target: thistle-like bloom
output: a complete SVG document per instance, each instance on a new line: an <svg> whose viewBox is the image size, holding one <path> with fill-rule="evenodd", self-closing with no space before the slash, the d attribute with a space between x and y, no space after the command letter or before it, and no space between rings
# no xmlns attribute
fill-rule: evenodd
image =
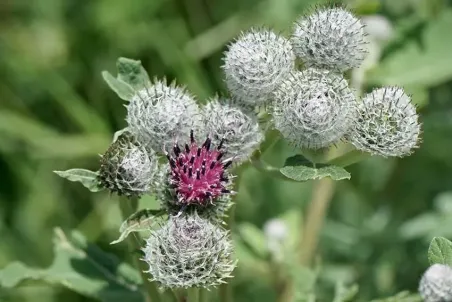
<svg viewBox="0 0 452 302"><path fill-rule="evenodd" d="M200 127L200 115L199 108L194 98L186 92L184 88L179 87L174 84L168 86L165 81L155 81L151 87L147 87L137 92L127 106L127 121L131 132L137 137L139 141L157 151L162 150L162 146L171 145L175 139L184 140L188 139L188 133L190 129L196 129Z"/></svg>
<svg viewBox="0 0 452 302"><path fill-rule="evenodd" d="M397 156L401 157L410 154L414 148L418 146L420 131L420 126L415 106L411 102L411 98L406 94L402 88L394 87L386 87L377 89L366 95L358 107L358 117L348 136L352 144L358 149L375 155L388 156Z"/></svg>
<svg viewBox="0 0 452 302"><path fill-rule="evenodd" d="M158 159L155 153L152 149L146 148L140 144L129 132L124 132L114 141L102 157L99 173L99 180L104 187L119 195L134 196L139 196L148 192L156 174L158 163Z"/></svg>
<svg viewBox="0 0 452 302"><path fill-rule="evenodd" d="M224 144L226 148L226 157L233 157L235 162L239 163L247 160L258 147L264 138L264 136L260 128L256 117L245 112L227 100L219 100L216 98L208 102L202 111L205 126L208 131L213 143L217 144L224 140Z"/></svg>
<svg viewBox="0 0 452 302"><path fill-rule="evenodd" d="M434 264L428 268L428 269L421 278L419 286L419 292L425 302L445 302L452 301L452 268L449 266L441 264Z"/></svg>
<svg viewBox="0 0 452 302"><path fill-rule="evenodd" d="M302 18L296 22L291 40L293 45L295 54L309 67L314 67L340 71L344 71L359 66L366 55L363 25L358 18L343 8L338 7L336 8L322 8L317 10L312 14Z"/></svg>
<svg viewBox="0 0 452 302"><path fill-rule="evenodd" d="M273 118L275 126L288 141L298 148L306 148L317 149L330 146L340 140L349 129L355 116L356 99L343 76L328 71L311 68L304 71L292 74L280 87L275 93L275 101L273 105Z"/></svg>
<svg viewBox="0 0 452 302"><path fill-rule="evenodd" d="M185 203L181 203L181 196L177 194L177 189L172 178L172 170L170 166L166 164L162 164L160 167L152 187L155 188L156 197L160 204L161 208L166 210L169 214L174 215L181 214L183 209L183 213L192 213L196 211L198 215L213 222L223 224L228 211L233 204L231 194L224 193L214 199L209 198L209 202L204 201L201 203L193 203L189 204Z"/></svg>
<svg viewBox="0 0 452 302"><path fill-rule="evenodd" d="M192 215L172 216L167 223L149 237L143 250L145 255L143 260L149 265L149 272L152 276L152 280L159 282L163 287L178 288L199 287L210 287L225 283L225 279L232 278L231 274L235 267L236 263L232 258L233 248L228 232L208 220L204 219L193 213Z"/></svg>
<svg viewBox="0 0 452 302"><path fill-rule="evenodd" d="M259 105L268 101L272 93L289 74L294 70L295 62L295 57L290 42L285 38L269 30L263 29L260 30L252 29L250 31L243 33L231 44L225 53L223 69L225 73L225 78L228 89L235 98L244 104Z"/></svg>
<svg viewBox="0 0 452 302"><path fill-rule="evenodd" d="M171 171L170 174L170 184L175 190L177 197L176 203L183 205L187 205L194 204L204 206L208 204L212 204L220 195L230 193L228 188L229 180L226 170L233 162L229 159L223 159L224 155L222 149L224 141L222 139L217 147L213 147L210 138L207 138L201 146L197 145L194 136L194 132L190 131L190 145L186 144L182 148L176 143L173 149L173 157L168 152L166 155L169 161Z"/></svg>

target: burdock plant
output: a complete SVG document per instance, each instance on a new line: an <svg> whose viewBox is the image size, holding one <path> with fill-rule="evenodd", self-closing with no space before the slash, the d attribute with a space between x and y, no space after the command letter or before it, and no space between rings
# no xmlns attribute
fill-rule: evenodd
<svg viewBox="0 0 452 302"><path fill-rule="evenodd" d="M126 127L115 134L111 145L101 157L98 171L75 169L56 173L72 181L79 181L93 192L104 190L121 196L119 203L124 218L116 244L127 238L134 248L140 276L114 279L122 301L191 301L209 301L217 295L224 302L233 301L231 283L237 261L232 240L234 212L240 177L245 166L253 166L263 173L291 181L304 181L329 178L333 180L350 179L350 174L343 168L365 157L374 155L403 157L409 155L419 146L421 129L417 114L410 97L401 86L377 88L362 97L363 87L350 87L346 71L359 66L366 54L366 38L361 20L344 7L317 7L313 12L296 20L290 38L264 27L243 31L225 50L222 68L227 92L211 98L202 106L188 88L160 79L151 80L139 61L123 58L118 59L118 76L103 72L107 84L127 103ZM306 273L311 262L318 229L308 217L305 228L307 237L300 246L286 246L286 235L277 237L268 247L278 261L272 264L284 282L283 297L304 297L302 301L315 301L314 293L297 286L298 274L289 273L298 268ZM421 291L428 301L450 301L450 267L433 266L421 281ZM262 155L281 139L289 143L298 154L286 159L284 167L275 167L263 161ZM137 200L144 195L153 195L160 205L160 209L137 209ZM108 302L110 296L99 294L92 296ZM64 281L72 288L76 287L69 280Z"/></svg>

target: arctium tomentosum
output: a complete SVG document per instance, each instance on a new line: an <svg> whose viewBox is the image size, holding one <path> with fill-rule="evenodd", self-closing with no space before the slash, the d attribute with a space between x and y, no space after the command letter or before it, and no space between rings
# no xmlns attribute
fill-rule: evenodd
<svg viewBox="0 0 452 302"><path fill-rule="evenodd" d="M228 188L229 182L229 177L226 170L232 164L232 160L223 158L225 153L223 150L224 140L221 140L217 147L212 146L211 140L208 136L204 143L200 146L196 143L192 129L190 133L190 144L186 144L182 148L177 142L173 148L173 154L171 155L167 152L165 152L170 164L170 184L176 192L177 196L177 203L184 205L189 205L193 204L200 205L204 205L213 204L214 200L221 195L231 193Z"/></svg>

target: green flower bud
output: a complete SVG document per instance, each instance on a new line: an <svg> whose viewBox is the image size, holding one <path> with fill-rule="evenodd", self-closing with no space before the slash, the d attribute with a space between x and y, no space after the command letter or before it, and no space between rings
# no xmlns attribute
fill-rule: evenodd
<svg viewBox="0 0 452 302"><path fill-rule="evenodd" d="M158 158L153 150L142 146L130 133L126 131L121 134L111 145L102 157L99 172L99 179L102 186L120 195L131 196L139 196L149 191L156 175L158 163Z"/></svg>

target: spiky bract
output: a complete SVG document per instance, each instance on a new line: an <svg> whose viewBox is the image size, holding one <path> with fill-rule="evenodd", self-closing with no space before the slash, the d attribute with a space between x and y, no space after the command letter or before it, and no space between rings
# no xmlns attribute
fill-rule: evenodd
<svg viewBox="0 0 452 302"><path fill-rule="evenodd" d="M145 255L143 260L147 262L152 279L160 283L163 287L176 288L201 287L210 287L225 283L225 279L230 278L236 263L232 258L233 248L228 232L211 222L198 216L196 212L190 215L173 216L158 230L149 237L143 250Z"/></svg>
<svg viewBox="0 0 452 302"><path fill-rule="evenodd" d="M194 98L183 88L176 86L175 84L167 85L165 81L156 81L152 85L136 92L135 96L132 98L127 106L127 121L131 132L143 143L160 152L164 146L169 146L173 144L174 140L187 140L190 129L196 129L201 128L199 108Z"/></svg>
<svg viewBox="0 0 452 302"><path fill-rule="evenodd" d="M248 159L251 155L257 149L264 138L264 136L260 128L256 116L246 112L228 100L215 98L209 102L202 110L204 123L207 130L214 144L219 144L222 139L224 141L226 157L233 157L235 163L240 163Z"/></svg>
<svg viewBox="0 0 452 302"><path fill-rule="evenodd" d="M294 30L291 40L295 54L309 67L314 67L340 71L344 71L359 66L366 55L363 25L353 14L343 8L336 7L334 8L319 8L311 14L302 18L295 23Z"/></svg>
<svg viewBox="0 0 452 302"><path fill-rule="evenodd" d="M275 101L273 105L273 118L275 126L288 141L298 148L306 148L317 149L330 146L340 140L349 129L355 116L356 99L343 76L328 71L310 68L304 71L292 74L275 93Z"/></svg>
<svg viewBox="0 0 452 302"><path fill-rule="evenodd" d="M119 195L134 196L139 196L149 191L151 184L155 179L158 163L158 159L155 153L152 149L144 147L133 135L128 132L123 132L110 146L106 152L102 157L99 172L99 180L104 187Z"/></svg>
<svg viewBox="0 0 452 302"><path fill-rule="evenodd" d="M422 277L419 284L419 292L425 302L447 302L452 301L452 268L449 266L441 264L434 264L428 268Z"/></svg>
<svg viewBox="0 0 452 302"><path fill-rule="evenodd" d="M412 150L418 146L420 131L420 126L415 106L411 102L411 98L406 94L402 88L394 87L386 87L376 89L364 97L358 108L358 117L348 136L352 144L358 149L375 155L388 156L398 156L400 157L411 154Z"/></svg>
<svg viewBox="0 0 452 302"><path fill-rule="evenodd" d="M289 41L285 38L267 29L253 29L241 34L229 47L225 53L223 69L224 70L226 83L230 93L244 104L259 105L268 101L272 93L287 76L294 70L295 56Z"/></svg>

